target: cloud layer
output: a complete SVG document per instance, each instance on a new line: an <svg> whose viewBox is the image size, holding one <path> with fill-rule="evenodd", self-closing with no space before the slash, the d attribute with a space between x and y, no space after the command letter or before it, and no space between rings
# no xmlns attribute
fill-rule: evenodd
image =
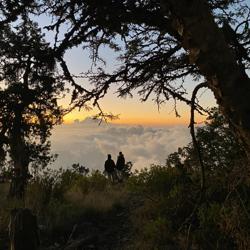
<svg viewBox="0 0 250 250"><path fill-rule="evenodd" d="M132 126L105 124L98 126L98 123L88 119L81 122L78 121L70 125L63 125L54 129L52 136L52 152L59 154L58 159L53 164L54 167L68 167L75 163L79 163L91 169L102 169L108 153L110 153L115 161L119 151L123 152L127 161L132 161L136 169L147 167L151 164L164 164L168 154L172 153L179 147L186 145L190 140L189 132L187 126L170 126L160 127Z"/></svg>

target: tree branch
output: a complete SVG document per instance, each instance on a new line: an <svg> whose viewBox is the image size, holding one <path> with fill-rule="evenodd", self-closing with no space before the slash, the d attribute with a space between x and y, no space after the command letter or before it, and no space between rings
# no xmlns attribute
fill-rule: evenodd
<svg viewBox="0 0 250 250"><path fill-rule="evenodd" d="M203 196L205 189L205 169L202 157L202 155L200 147L195 135L195 119L194 114L195 110L196 102L195 103L196 96L198 92L201 88L208 87L207 81L199 84L194 88L191 99L191 107L190 122L189 126L194 148L196 150L198 157L200 167L201 175L201 182L200 186L201 194L201 199L203 198L202 195Z"/></svg>

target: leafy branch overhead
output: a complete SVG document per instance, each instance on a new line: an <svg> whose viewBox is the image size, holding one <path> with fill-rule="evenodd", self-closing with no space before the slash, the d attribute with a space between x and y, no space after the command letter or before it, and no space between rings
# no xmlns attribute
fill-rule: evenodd
<svg viewBox="0 0 250 250"><path fill-rule="evenodd" d="M60 64L67 80L76 88L73 99L81 99L79 105L94 99L94 103L105 95L111 84L119 85L118 96L130 95L132 91L138 89L143 101L147 100L152 93L156 94L157 103L173 98L190 104L190 100L185 98L186 92L182 83L188 76L192 76L197 81L203 74L195 63L195 52L185 48L181 16L176 19L175 7L180 7L172 1L134 1L123 0L89 1L72 1L28 1L22 4L17 1L12 9L10 4L2 5L2 10L8 6L9 12L3 11L5 22L10 22L16 19L24 10L39 15L44 12L52 17L52 23L44 28L55 31L53 54ZM241 1L205 1L215 20L222 30L229 45L240 63L249 68L248 48L249 42L249 7ZM82 85L77 83L67 67L67 62L62 58L66 51L80 45L92 48L93 61L99 58L98 49L103 45L108 45L113 49L121 52L120 59L123 65L110 75L101 70L96 74L91 74L90 78L95 88L88 90ZM124 45L122 51L118 42L116 37L120 37ZM66 32L62 29L65 24L67 28Z"/></svg>
<svg viewBox="0 0 250 250"><path fill-rule="evenodd" d="M182 97L186 90L180 89L181 82L176 83L177 80L184 80L186 76L191 75L196 79L203 75L192 61L189 55L183 49L183 39L179 33L180 29L173 29L173 17L174 13L171 13L171 1L169 1L168 12L168 16L164 15L162 5L160 1L127 1L62 1L58 4L50 2L50 14L56 16L54 23L46 28L50 30L56 30L57 35L55 41L56 53L62 55L66 50L75 46L83 45L92 47L93 51L93 59L98 58L98 50L101 45L109 45L112 49L119 50L119 44L116 44L116 37L119 35L124 43L124 49L120 58L122 65L117 71L112 74L108 74L100 70L99 74L90 77L95 85L95 96L100 99L112 83L115 84L120 83L118 92L121 97L130 94L134 89L141 88L138 93L142 95L142 100L146 100L150 93L155 92L158 97L161 93L164 98L176 98L185 101ZM227 1L227 5L224 1L208 1L210 8L216 13L215 17L218 23L223 22L227 24L232 23L235 27L236 16L242 16L247 15L247 6L243 6L232 15L230 8L235 7L238 1ZM64 38L60 43L57 39L60 32L60 27L66 23L69 27L68 32L64 34ZM241 42L237 46L228 33L228 39L231 44L234 44L234 50L240 50ZM87 96L94 98L91 91L85 91L84 100L88 100ZM245 46L249 39L248 35L244 32ZM248 23L248 19L243 23L239 23L237 29L244 24ZM247 58L242 55L239 58L245 62ZM222 29L226 30L228 26L224 25ZM238 39L242 41L243 37L239 35ZM143 87L147 84L151 86ZM242 51L247 49L241 48Z"/></svg>
<svg viewBox="0 0 250 250"><path fill-rule="evenodd" d="M72 1L44 1L44 8L54 21L45 28L55 33L54 46L53 50L57 59L62 62L63 71L67 79L75 88L73 101L75 106L82 106L85 102L93 101L94 105L107 93L111 86L116 86L119 97L131 96L136 90L142 101L146 101L152 95L158 105L170 99L183 101L191 105L184 83L193 80L198 83L205 80L212 91L220 108L245 146L246 150L250 152L250 121L249 117L250 109L248 101L250 93L250 81L246 72L249 68L249 46L250 42L249 25L249 13L250 9L247 1L233 0L229 1L209 0L196 0L191 2L186 0L177 1L171 0L132 1L128 0L82 1L70 0ZM108 46L119 54L120 67L116 68L113 72L107 72L104 67L88 74L92 87L88 88L75 81L67 66L67 62L63 59L64 53L75 46L81 46L92 49L92 57L94 61L100 59L98 51L101 46ZM68 29L63 32L65 25Z"/></svg>

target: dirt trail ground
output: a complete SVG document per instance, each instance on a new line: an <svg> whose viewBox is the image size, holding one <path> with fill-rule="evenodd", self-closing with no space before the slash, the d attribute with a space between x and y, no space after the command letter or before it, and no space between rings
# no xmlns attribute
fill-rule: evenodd
<svg viewBox="0 0 250 250"><path fill-rule="evenodd" d="M129 212L124 208L120 207L106 213L95 216L91 216L83 218L76 224L72 226L72 229L67 232L55 232L55 235L53 237L55 240L54 244L48 247L41 248L44 250L57 250L61 249L68 250L86 250L91 249L112 250L125 249L129 245L130 239L130 233ZM62 241L62 234L65 238L64 246L59 246L58 242Z"/></svg>
<svg viewBox="0 0 250 250"><path fill-rule="evenodd" d="M84 217L80 219L73 225L69 225L67 230L58 230L53 232L52 235L47 236L46 232L41 232L42 247L38 250L87 250L91 249L110 250L118 250L125 249L129 246L130 240L130 235L131 229L129 221L129 212L126 208L122 207L118 207L108 212ZM7 229L6 232L0 234L0 250L8 250L9 243Z"/></svg>

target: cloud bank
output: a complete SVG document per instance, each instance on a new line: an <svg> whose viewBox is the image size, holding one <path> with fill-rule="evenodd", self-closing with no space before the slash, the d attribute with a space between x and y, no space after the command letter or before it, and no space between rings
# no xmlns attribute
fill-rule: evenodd
<svg viewBox="0 0 250 250"><path fill-rule="evenodd" d="M52 152L60 155L53 164L54 168L63 167L68 167L75 163L79 163L91 169L98 169L103 170L104 161L105 161L108 153L110 153L115 161L119 151L123 152L127 161L132 161L134 165L134 169L139 169L147 167L151 164L165 164L165 161L168 155L173 152L179 147L186 145L190 140L189 130L188 130L187 126L174 126L156 127L123 125L105 124L98 126L98 123L90 119L87 119L83 121L77 121L73 124L67 125L62 125L58 127L53 131L51 139L52 143Z"/></svg>

